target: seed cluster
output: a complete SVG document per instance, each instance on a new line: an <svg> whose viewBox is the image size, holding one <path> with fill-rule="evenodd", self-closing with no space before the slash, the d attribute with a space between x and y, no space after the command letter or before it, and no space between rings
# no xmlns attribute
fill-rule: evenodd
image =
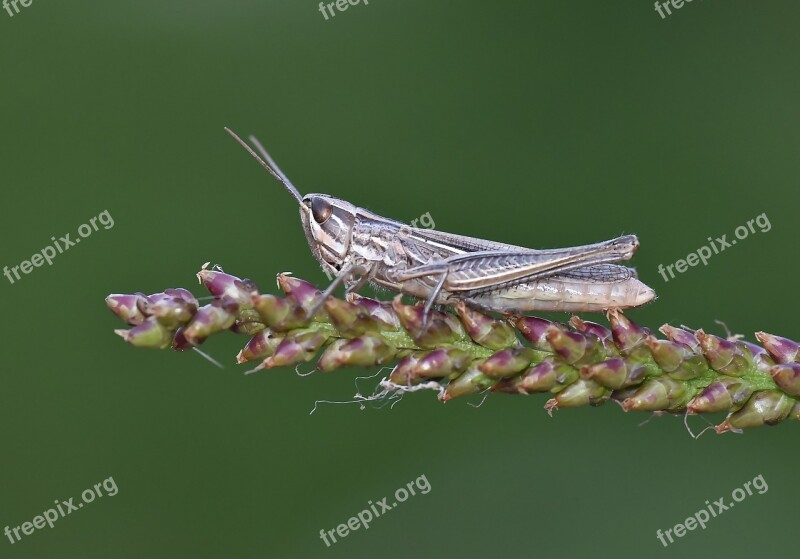
<svg viewBox="0 0 800 559"><path fill-rule="evenodd" d="M517 394L551 393L544 409L600 405L613 399L625 410L696 414L728 411L725 420L713 428L720 433L780 423L788 418L800 419L800 343L759 331L755 336L762 345L664 325L659 330L667 339L660 339L616 310L608 311L609 327L574 317L565 325L532 316L512 316L498 320L458 303L454 313L433 310L424 329L423 306L402 304L400 296L388 303L349 293L346 300L329 297L313 317L307 316L322 294L314 285L286 274L278 275L278 285L285 295L260 294L254 283L204 266L197 277L216 299L205 307L186 289L169 289L157 294L113 294L105 300L110 309L133 328L115 331L133 346L185 350L200 345L211 335L228 329L252 337L237 356L238 363L259 362L255 370L296 365L318 357L316 369L326 373L346 366L373 367L396 363L387 380L393 387L412 387L438 382L442 401L487 391Z"/></svg>

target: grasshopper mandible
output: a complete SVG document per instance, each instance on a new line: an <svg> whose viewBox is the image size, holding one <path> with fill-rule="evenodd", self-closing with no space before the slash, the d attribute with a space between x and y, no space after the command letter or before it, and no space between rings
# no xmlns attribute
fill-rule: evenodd
<svg viewBox="0 0 800 559"><path fill-rule="evenodd" d="M348 292L357 291L368 282L425 300L424 314L426 322L433 304L450 305L461 301L474 308L508 314L529 311L589 312L643 305L655 297L654 291L639 280L634 270L611 262L630 260L639 245L638 239L630 234L604 242L569 248L538 250L438 231L411 227L401 222L383 217L345 201L325 194L309 194L302 196L255 137L249 137L261 156L231 130L224 128L298 201L303 229L312 252L326 273L335 277L310 315L314 313L341 283Z"/></svg>

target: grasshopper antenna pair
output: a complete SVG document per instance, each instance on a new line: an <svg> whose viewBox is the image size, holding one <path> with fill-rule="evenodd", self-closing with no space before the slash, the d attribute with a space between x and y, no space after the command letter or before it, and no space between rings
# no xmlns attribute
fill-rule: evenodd
<svg viewBox="0 0 800 559"><path fill-rule="evenodd" d="M296 199L299 204L303 204L303 198L297 189L282 171L274 160L255 136L251 135L248 138L256 147L261 156L257 153L233 131L229 127L224 127L225 131L230 135L254 158L259 162L261 166L265 169L286 188L287 191Z"/></svg>

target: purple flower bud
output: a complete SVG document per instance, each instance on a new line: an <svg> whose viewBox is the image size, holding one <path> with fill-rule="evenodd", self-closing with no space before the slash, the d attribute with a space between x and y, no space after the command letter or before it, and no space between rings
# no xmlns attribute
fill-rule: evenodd
<svg viewBox="0 0 800 559"><path fill-rule="evenodd" d="M415 364L413 368L412 376L416 377L433 378L440 378L463 372L473 359L472 355L465 351L455 348L439 348L422 355Z"/></svg>
<svg viewBox="0 0 800 559"><path fill-rule="evenodd" d="M622 388L632 383L628 373L628 366L624 359L620 358L613 358L597 364L584 366L580 369L580 377L586 379L591 379L609 388L616 389Z"/></svg>
<svg viewBox="0 0 800 559"><path fill-rule="evenodd" d="M739 408L749 399L753 392L749 384L739 379L727 377L720 377L713 381L687 404L687 409L692 413L711 413L730 410Z"/></svg>
<svg viewBox="0 0 800 559"><path fill-rule="evenodd" d="M494 319L467 306L464 302L460 301L455 307L456 311L465 327L468 335L477 343L494 351L519 344L514 330L507 322Z"/></svg>
<svg viewBox="0 0 800 559"><path fill-rule="evenodd" d="M719 425L715 426L715 431L720 434L735 429L745 429L758 427L764 425L775 425L787 418L797 402L796 400L777 390L765 390L754 394L741 409L731 414Z"/></svg>
<svg viewBox="0 0 800 559"><path fill-rule="evenodd" d="M626 355L631 355L637 350L643 347L646 339L650 334L649 329L638 326L624 315L620 309L612 309L608 311L608 318L610 322L612 334L615 344L620 351Z"/></svg>
<svg viewBox="0 0 800 559"><path fill-rule="evenodd" d="M144 322L145 316L139 308L139 301L145 299L143 295L139 294L110 294L105 300L108 307L114 314L131 325L138 325Z"/></svg>
<svg viewBox="0 0 800 559"><path fill-rule="evenodd" d="M299 305L307 312L315 305L322 294L313 284L285 273L280 273L277 278L278 286L287 296L292 301Z"/></svg>
<svg viewBox="0 0 800 559"><path fill-rule="evenodd" d="M583 320L577 316L572 316L569 322L576 330L586 335L593 336L599 339L605 349L617 349L613 344L613 339L611 330L605 326L592 322Z"/></svg>
<svg viewBox="0 0 800 559"><path fill-rule="evenodd" d="M496 385L495 390L505 392L516 392L524 394L542 392L557 392L578 379L578 371L573 367L565 364L553 356L548 356L541 362L528 369L522 374L516 377L502 380Z"/></svg>
<svg viewBox="0 0 800 559"><path fill-rule="evenodd" d="M331 322L336 328L340 332L346 336L351 337L358 336L368 331L374 331L380 329L377 321L371 317L367 311L363 308L354 304L335 298L328 298L324 305Z"/></svg>
<svg viewBox="0 0 800 559"><path fill-rule="evenodd" d="M547 340L546 333L551 326L560 327L552 322L547 320L536 317L522 316L524 317L510 317L509 319L525 338L531 343L534 348L542 351L553 352L553 348Z"/></svg>
<svg viewBox="0 0 800 559"><path fill-rule="evenodd" d="M548 343L558 355L562 357L568 364L577 364L596 360L603 352L601 343L598 338L577 332L569 331L551 324L548 328L545 334Z"/></svg>
<svg viewBox="0 0 800 559"><path fill-rule="evenodd" d="M622 402L622 406L625 411L633 410L642 411L668 410L683 406L687 398L688 392L686 384L664 376L650 379L644 382L641 386L633 395Z"/></svg>
<svg viewBox="0 0 800 559"><path fill-rule="evenodd" d="M475 394L493 387L498 381L489 377L484 374L479 370L480 360L475 360L462 375L448 383L445 390L439 397L441 401L446 402L454 398Z"/></svg>
<svg viewBox="0 0 800 559"><path fill-rule="evenodd" d="M714 335L707 334L702 330L697 330L696 335L700 343L701 348L711 368L718 372L732 376L740 376L746 373L750 368L752 361L752 356L746 346L740 343L727 340Z"/></svg>
<svg viewBox="0 0 800 559"><path fill-rule="evenodd" d="M215 301L211 304L201 307L194 316L187 326L183 329L183 334L188 342L193 345L200 345L207 337L211 335L229 328L234 324L236 317L237 305L233 302L226 299Z"/></svg>
<svg viewBox="0 0 800 559"><path fill-rule="evenodd" d="M247 307L251 305L252 298L257 292L253 283L249 280L243 280L235 276L230 275L217 270L210 270L203 268L197 275L198 279L209 291L213 295L218 298L227 297L235 301L242 307Z"/></svg>
<svg viewBox="0 0 800 559"><path fill-rule="evenodd" d="M606 402L610 397L612 391L593 380L585 379L579 379L556 394L554 398L548 401L545 405L545 409L552 415L552 409L578 407L589 405L594 406L598 406Z"/></svg>
<svg viewBox="0 0 800 559"><path fill-rule="evenodd" d="M770 373L776 384L788 394L794 396L800 396L800 363L793 362L789 363L776 365L770 369Z"/></svg>
<svg viewBox="0 0 800 559"><path fill-rule="evenodd" d="M782 364L800 361L800 344L789 339L773 335L763 332L756 332L756 337L777 363Z"/></svg>
<svg viewBox="0 0 800 559"><path fill-rule="evenodd" d="M394 358L396 349L379 335L372 333L366 333L356 338L350 339L338 339L327 348L318 361L317 369L327 372L346 366L370 367L380 365Z"/></svg>
<svg viewBox="0 0 800 559"><path fill-rule="evenodd" d="M404 305L401 301L401 296L397 295L392 302L393 308L403 326L412 338L420 347L431 348L444 344L452 343L465 338L466 334L463 326L456 317L451 314L431 309L428 319L427 327L423 330L424 318L424 310L422 306Z"/></svg>
<svg viewBox="0 0 800 559"><path fill-rule="evenodd" d="M230 329L234 333L252 336L265 329L267 327L261 322L261 318L258 312L253 308L245 308L238 311L235 323Z"/></svg>
<svg viewBox="0 0 800 559"><path fill-rule="evenodd" d="M266 295L255 295L252 299L252 303L262 322L268 327L275 331L287 331L306 326L308 324L307 313L302 307L287 299L268 294Z"/></svg>
<svg viewBox="0 0 800 559"><path fill-rule="evenodd" d="M114 332L122 337L125 341L136 347L140 347L164 349L170 346L172 339L172 331L161 324L154 317L150 317L140 324L135 326L129 330L118 329Z"/></svg>
<svg viewBox="0 0 800 559"><path fill-rule="evenodd" d="M321 371L325 372L329 372L339 368L343 365L346 360L345 353L341 350L344 346L353 340L341 338L334 340L324 351L318 360L316 368ZM364 345L359 343L359 346ZM359 340L357 337L355 340ZM360 347L355 349L361 349Z"/></svg>
<svg viewBox="0 0 800 559"><path fill-rule="evenodd" d="M645 340L653 355L653 357L659 366L667 372L671 372L677 369L687 356L688 351L681 345L665 340L659 340L653 336L648 336Z"/></svg>
<svg viewBox="0 0 800 559"><path fill-rule="evenodd" d="M752 356L752 363L759 372L767 374L769 373L771 369L776 363L767 351L762 347L756 344L742 340L738 342L745 346Z"/></svg>
<svg viewBox="0 0 800 559"><path fill-rule="evenodd" d="M237 363L241 363L258 360L262 360L272 355L283 340L283 336L276 333L269 329L265 329L253 336L237 356Z"/></svg>
<svg viewBox="0 0 800 559"><path fill-rule="evenodd" d="M680 328L673 327L668 324L664 324L659 330L671 341L683 345L695 353L700 353L700 345L694 333Z"/></svg>
<svg viewBox="0 0 800 559"><path fill-rule="evenodd" d="M394 330L399 330L401 326L400 320L395 313L390 302L380 301L362 296L352 292L347 294L346 299L350 303L354 304L367 311L370 316L376 320L387 329Z"/></svg>
<svg viewBox="0 0 800 559"><path fill-rule="evenodd" d="M402 386L410 386L419 380L417 376L414 373L415 367L419 360L424 354L423 352L414 352L401 359L389 375L389 381Z"/></svg>
<svg viewBox="0 0 800 559"><path fill-rule="evenodd" d="M676 380L687 380L696 378L708 371L708 364L702 355L695 354L684 345L665 340L659 340L653 336L646 337L646 343L659 367Z"/></svg>
<svg viewBox="0 0 800 559"><path fill-rule="evenodd" d="M284 338L275 350L273 354L262 362L255 370L294 365L309 361L314 358L318 351L324 344L327 340L327 336L313 329L304 329L291 332Z"/></svg>
<svg viewBox="0 0 800 559"><path fill-rule="evenodd" d="M156 294L148 297L146 307L147 314L157 318L159 322L168 328L173 329L180 325L185 325L191 320L197 311L197 307L196 302L189 302L181 297L171 296L166 293Z"/></svg>
<svg viewBox="0 0 800 559"><path fill-rule="evenodd" d="M479 366L480 371L492 378L499 379L513 376L528 368L537 355L537 351L527 347L519 347L515 348L507 348L496 352L492 355L481 362Z"/></svg>

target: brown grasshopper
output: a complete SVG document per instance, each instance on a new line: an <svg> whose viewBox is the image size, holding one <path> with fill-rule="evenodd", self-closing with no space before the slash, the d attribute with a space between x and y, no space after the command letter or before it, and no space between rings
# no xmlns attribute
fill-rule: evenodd
<svg viewBox="0 0 800 559"><path fill-rule="evenodd" d="M231 130L225 128L298 202L302 224L312 253L327 274L335 277L320 299L319 306L342 283L348 292L357 291L368 282L425 300L426 318L434 304L449 305L461 301L479 310L512 313L524 311L554 311L581 312L640 306L654 299L655 292L637 279L635 270L611 263L629 260L639 246L638 239L631 234L603 242L569 248L538 250L460 235L413 227L378 215L333 196L315 193L302 196L254 136L249 137L261 156Z"/></svg>

